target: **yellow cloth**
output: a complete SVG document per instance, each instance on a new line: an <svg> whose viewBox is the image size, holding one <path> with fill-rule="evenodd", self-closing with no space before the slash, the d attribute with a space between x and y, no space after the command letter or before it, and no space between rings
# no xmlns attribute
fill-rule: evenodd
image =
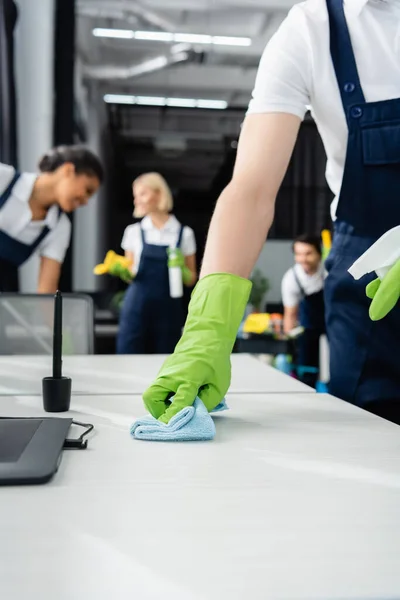
<svg viewBox="0 0 400 600"><path fill-rule="evenodd" d="M129 269L131 265L131 260L124 256L116 254L114 251L108 251L105 258L103 263L96 265L93 271L95 275L101 275L109 273L111 268L118 264L122 266L121 267Z"/></svg>
<svg viewBox="0 0 400 600"><path fill-rule="evenodd" d="M267 313L252 313L247 317L243 326L243 332L246 333L262 334L268 330L270 321L270 315Z"/></svg>

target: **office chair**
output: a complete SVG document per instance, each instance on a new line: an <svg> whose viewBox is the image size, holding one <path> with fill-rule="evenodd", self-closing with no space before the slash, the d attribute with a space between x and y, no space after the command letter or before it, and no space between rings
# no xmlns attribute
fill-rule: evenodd
<svg viewBox="0 0 400 600"><path fill-rule="evenodd" d="M54 295L7 293L0 293L0 355L27 355L52 354L53 339ZM63 294L63 355L69 355L94 354L94 309L91 297L84 294Z"/></svg>

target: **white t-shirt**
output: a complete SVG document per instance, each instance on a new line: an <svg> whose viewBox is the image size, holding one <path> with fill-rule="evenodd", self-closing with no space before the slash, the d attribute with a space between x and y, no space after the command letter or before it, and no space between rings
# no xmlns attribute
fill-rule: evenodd
<svg viewBox="0 0 400 600"><path fill-rule="evenodd" d="M302 120L309 105L323 141L327 157L326 179L336 198L340 191L344 168L348 135L348 130L330 52L329 24L326 0L310 0L295 5L264 51L260 64L252 99L247 113L283 112L298 115ZM400 98L400 0L344 0L345 12L362 88L367 102ZM332 206L332 218L336 213L337 197Z"/></svg>
<svg viewBox="0 0 400 600"><path fill-rule="evenodd" d="M37 238L45 226L51 230L38 246L36 250L41 256L50 258L62 263L70 242L71 230L71 225L68 217L63 213L58 220L58 206L51 206L44 221L32 221L32 214L28 204L37 175L33 174L23 173L14 186L11 194L4 206L0 210L0 229L13 238L25 244L32 244ZM15 171L13 167L0 163L0 195L4 192L14 176Z"/></svg>
<svg viewBox="0 0 400 600"><path fill-rule="evenodd" d="M153 224L149 216L145 217L140 223L130 225L126 228L122 239L121 246L125 251L132 252L134 257L133 273L136 273L139 265L142 251L142 240L140 228L143 228L146 243L156 245L175 246L178 240L181 225L173 214L161 229L156 228ZM181 249L184 256L190 256L196 253L196 243L193 230L185 225L182 234Z"/></svg>
<svg viewBox="0 0 400 600"><path fill-rule="evenodd" d="M304 297L303 290L306 296L319 292L323 289L326 272L322 262L315 274L308 275L301 266L297 264L286 272L283 278L281 288L282 296L282 300L284 307L289 308L297 307ZM296 280L295 274L302 288L302 290Z"/></svg>

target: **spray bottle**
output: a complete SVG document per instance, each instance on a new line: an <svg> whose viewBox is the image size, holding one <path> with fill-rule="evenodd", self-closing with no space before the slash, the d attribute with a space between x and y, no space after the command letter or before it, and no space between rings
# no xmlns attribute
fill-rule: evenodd
<svg viewBox="0 0 400 600"><path fill-rule="evenodd" d="M183 287L182 270L178 263L178 254L176 246L174 247L170 247L168 253L168 264L169 280L170 298L181 298L183 295Z"/></svg>

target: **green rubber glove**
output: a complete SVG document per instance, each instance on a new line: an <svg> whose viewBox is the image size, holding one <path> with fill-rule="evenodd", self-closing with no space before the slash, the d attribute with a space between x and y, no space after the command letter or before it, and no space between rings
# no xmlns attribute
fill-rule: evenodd
<svg viewBox="0 0 400 600"><path fill-rule="evenodd" d="M168 267L180 267L182 271L182 275L183 283L187 285L187 284L191 283L192 279L192 274L189 268L185 264L185 260L184 256L182 252L179 248L167 248L168 258Z"/></svg>
<svg viewBox="0 0 400 600"><path fill-rule="evenodd" d="M123 282L130 284L133 279L133 275L131 271L126 267L125 267L119 263L116 263L109 267L109 274L113 276L119 277Z"/></svg>
<svg viewBox="0 0 400 600"><path fill-rule="evenodd" d="M251 289L251 281L229 274L212 274L200 280L193 291L189 307L188 316L181 340L178 343L173 354L166 359L155 381L145 392L143 396L144 403L148 411L161 422L166 423L183 408L193 404L198 395L209 411L216 407L222 400L229 389L231 373L230 357L236 337L249 297Z"/></svg>
<svg viewBox="0 0 400 600"><path fill-rule="evenodd" d="M377 321L385 317L396 305L400 297L400 258L391 268L382 280L376 279L369 283L366 289L366 294L372 301L370 306L369 313L371 320Z"/></svg>

